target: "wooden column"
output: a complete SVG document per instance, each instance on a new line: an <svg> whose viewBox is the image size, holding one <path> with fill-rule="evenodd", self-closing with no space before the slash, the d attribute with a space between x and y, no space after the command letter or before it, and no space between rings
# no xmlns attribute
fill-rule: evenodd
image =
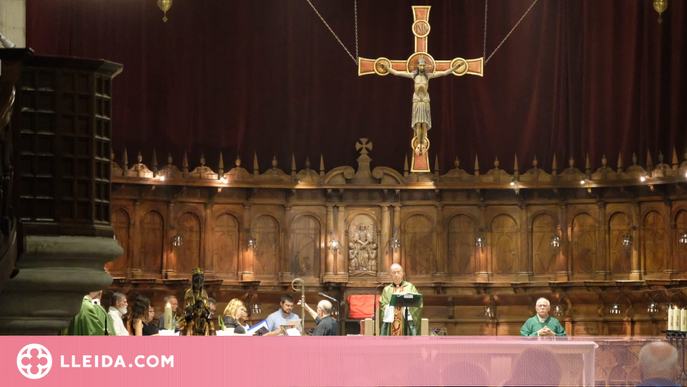
<svg viewBox="0 0 687 387"><path fill-rule="evenodd" d="M382 211L381 234L381 239L379 245L383 247L378 262L377 274L379 282L383 282L382 278L387 278L389 269L392 251L393 250L390 245L391 238L393 237L393 230L391 230L391 222L388 202L380 206Z"/></svg>
<svg viewBox="0 0 687 387"><path fill-rule="evenodd" d="M478 271L475 280L478 282L490 282L491 272L488 265L487 243L487 231L485 224L487 215L486 211L487 211L486 205L480 205L480 213L481 211L476 237L482 237L484 241L484 246L482 247L476 246L476 241L472 241L475 243L475 257L477 258L478 266Z"/></svg>
<svg viewBox="0 0 687 387"><path fill-rule="evenodd" d="M528 224L527 209L526 205L521 203L519 206L520 209L519 214L519 234L520 243L518 268L519 272L517 272L516 277L518 281L527 282L531 281L533 276L533 262L532 251L530 248L530 240L529 236L532 235L532 228L530 224Z"/></svg>
<svg viewBox="0 0 687 387"><path fill-rule="evenodd" d="M337 229L341 239L342 247L339 254L336 255L336 260L335 264L337 277L339 281L346 282L348 279L348 237L345 222L345 205L341 204L337 204L336 220L334 220L337 225Z"/></svg>
<svg viewBox="0 0 687 387"><path fill-rule="evenodd" d="M205 203L204 208L205 217L203 225L201 225L201 251L202 255L199 260L200 266L204 269L206 278L210 279L214 279L214 269L216 264L213 260L211 248L209 241L212 241L212 219L213 203Z"/></svg>
<svg viewBox="0 0 687 387"><path fill-rule="evenodd" d="M560 237L560 244L557 256L557 262L556 281L570 281L572 271L571 267L570 253L569 249L571 237L570 233L571 227L568 227L567 212L567 205L564 204L559 206L559 222L558 226L561 230L556 232Z"/></svg>
<svg viewBox="0 0 687 387"><path fill-rule="evenodd" d="M440 204L435 204L436 212L435 221L436 249L436 269L434 272L434 281L447 281L447 244L448 238L446 234L446 230L444 228L444 215L443 210L444 206Z"/></svg>
<svg viewBox="0 0 687 387"><path fill-rule="evenodd" d="M595 263L596 269L596 280L606 280L610 279L610 257L607 253L607 246L610 246L610 237L607 232L608 226L608 221L606 218L606 203L601 201L597 203L599 209L597 228L598 235L596 261Z"/></svg>
<svg viewBox="0 0 687 387"><path fill-rule="evenodd" d="M641 265L639 251L641 244L641 230L643 230L643 226L639 215L640 211L638 203L635 203L632 209L632 217L631 221L633 226L629 233L633 237L633 241L631 245L631 267L630 280L642 280L645 272L645 265Z"/></svg>
<svg viewBox="0 0 687 387"><path fill-rule="evenodd" d="M249 248L247 240L251 235L250 227L251 227L250 204L244 204L243 219L243 228L240 233L240 242L239 240L241 262L240 269L240 281L252 281L255 279L253 269L254 254L255 252L253 248Z"/></svg>
<svg viewBox="0 0 687 387"><path fill-rule="evenodd" d="M176 266L171 264L170 261L176 262L177 254L176 247L172 246L172 238L177 234L177 230L171 229L176 226L174 208L176 203L172 202L169 202L167 208L167 212L165 221L163 221L164 230L163 231L162 268L162 278L170 278L176 276Z"/></svg>
<svg viewBox="0 0 687 387"><path fill-rule="evenodd" d="M141 239L141 215L140 208L141 200L135 200L133 204L132 225L130 237L131 241L132 249L130 249L131 255L130 254L132 267L129 275L133 278L138 278L142 277L141 258L140 254L133 253L133 251L140 251ZM164 229L163 234L164 236Z"/></svg>
<svg viewBox="0 0 687 387"><path fill-rule="evenodd" d="M336 269L335 264L335 259L339 252L332 250L329 246L333 238L338 239L341 243L341 240L334 231L334 227L333 204L327 203L326 206L326 216L325 239L326 258L325 265L325 269L324 282L333 282ZM339 250L343 248L343 246L340 242Z"/></svg>
<svg viewBox="0 0 687 387"><path fill-rule="evenodd" d="M401 221L400 204L394 204L394 214L393 218L394 232L397 228L399 231L399 238L401 238ZM392 264L394 263L401 264L401 249L406 247L402 244L400 249L392 249ZM388 267L385 269L388 270Z"/></svg>

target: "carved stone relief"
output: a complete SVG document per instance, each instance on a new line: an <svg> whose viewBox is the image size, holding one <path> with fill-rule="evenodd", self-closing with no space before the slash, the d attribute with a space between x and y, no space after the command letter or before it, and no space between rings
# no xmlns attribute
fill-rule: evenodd
<svg viewBox="0 0 687 387"><path fill-rule="evenodd" d="M294 277L319 277L320 267L320 251L321 229L320 223L315 217L309 216L302 216L295 221L291 228L292 235L290 252L289 270Z"/></svg>
<svg viewBox="0 0 687 387"><path fill-rule="evenodd" d="M593 271L596 258L596 253L597 227L595 221L589 214L584 213L576 216L572 225L572 265L574 274L589 274Z"/></svg>
<svg viewBox="0 0 687 387"><path fill-rule="evenodd" d="M239 227L238 222L235 217L229 214L222 214L216 221L213 230L213 238L216 244L213 250L213 258L217 274L231 275L236 276L238 271L237 267L239 247Z"/></svg>
<svg viewBox="0 0 687 387"><path fill-rule="evenodd" d="M667 239L667 235L665 225L665 219L657 211L651 211L646 215L643 228L644 238L644 254L646 261L646 269L647 273L654 273L663 272L666 268L666 257L668 256Z"/></svg>
<svg viewBox="0 0 687 387"><path fill-rule="evenodd" d="M377 228L372 219L367 216L361 215L354 218L348 229L348 247L349 269L349 275L354 276L373 276L377 274L378 257Z"/></svg>
<svg viewBox="0 0 687 387"><path fill-rule="evenodd" d="M404 227L404 233L405 245L408 246L405 250L406 264L406 270L409 274L420 275L432 274L434 272L435 260L434 232L432 223L429 218L423 215L413 215L406 220Z"/></svg>
<svg viewBox="0 0 687 387"><path fill-rule="evenodd" d="M494 274L514 274L516 270L516 262L518 262L519 248L518 238L519 230L517 224L513 218L507 215L499 215L492 221L492 240L494 243L493 255Z"/></svg>
<svg viewBox="0 0 687 387"><path fill-rule="evenodd" d="M161 273L162 263L164 237L164 225L162 216L157 211L149 211L142 217L141 226L142 231L140 240L141 268L142 272L155 273Z"/></svg>
<svg viewBox="0 0 687 387"><path fill-rule="evenodd" d="M251 230L253 236L257 241L257 247L255 252L254 271L255 275L266 275L275 274L277 268L276 264L279 256L279 227L277 222L272 216L261 216L254 220Z"/></svg>
<svg viewBox="0 0 687 387"><path fill-rule="evenodd" d="M555 274L557 269L556 262L558 248L551 246L551 237L557 234L557 224L555 219L551 215L543 214L536 217L533 222L532 231L532 242L533 272L536 274Z"/></svg>
<svg viewBox="0 0 687 387"><path fill-rule="evenodd" d="M473 221L470 217L463 215L459 215L452 218L449 224L448 240L449 268L450 275L473 275L477 271L475 259L475 249L474 245L475 235L475 225Z"/></svg>
<svg viewBox="0 0 687 387"><path fill-rule="evenodd" d="M632 246L626 246L622 243L624 234L627 234L632 225L626 214L622 213L618 213L613 215L610 221L610 253L611 271L614 273L630 273L631 269L631 262ZM631 231L631 235L635 234Z"/></svg>

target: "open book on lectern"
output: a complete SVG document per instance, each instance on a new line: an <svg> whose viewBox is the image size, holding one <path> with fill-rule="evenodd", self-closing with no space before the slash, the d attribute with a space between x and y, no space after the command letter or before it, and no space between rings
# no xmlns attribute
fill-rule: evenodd
<svg viewBox="0 0 687 387"><path fill-rule="evenodd" d="M398 292L396 293L392 293L389 305L392 306L412 306L410 307L420 306L423 297L420 293L404 292Z"/></svg>

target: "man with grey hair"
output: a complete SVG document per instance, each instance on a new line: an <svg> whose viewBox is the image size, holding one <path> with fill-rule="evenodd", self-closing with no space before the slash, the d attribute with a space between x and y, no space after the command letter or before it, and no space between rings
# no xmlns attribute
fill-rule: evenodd
<svg viewBox="0 0 687 387"><path fill-rule="evenodd" d="M128 336L129 333L124 324L122 318L123 315L127 313L128 302L126 296L122 293L116 292L112 295L108 313L111 318L114 332L116 336Z"/></svg>
<svg viewBox="0 0 687 387"><path fill-rule="evenodd" d="M338 323L331 317L332 305L329 301L325 300L320 301L317 306L317 310L315 311L302 300L298 303L302 303L311 316L316 320L317 326L312 336L336 336L338 333Z"/></svg>
<svg viewBox="0 0 687 387"><path fill-rule="evenodd" d="M526 321L520 331L522 336L567 336L566 332L557 319L549 316L550 307L550 303L548 299L542 297L537 300L536 305L536 315Z"/></svg>
<svg viewBox="0 0 687 387"><path fill-rule="evenodd" d="M639 353L638 359L643 381L636 386L680 386L675 381L678 375L678 352L676 348L669 343L656 341L649 343L643 346Z"/></svg>

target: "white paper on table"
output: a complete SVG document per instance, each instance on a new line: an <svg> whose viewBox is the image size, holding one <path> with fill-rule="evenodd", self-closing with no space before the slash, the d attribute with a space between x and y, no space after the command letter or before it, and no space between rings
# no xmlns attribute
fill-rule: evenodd
<svg viewBox="0 0 687 387"><path fill-rule="evenodd" d="M392 323L394 320L394 311L395 307L390 305L387 305L387 306L384 313L383 322L386 323ZM413 321L412 316L409 312L408 315L408 321ZM405 307L402 308L402 312L404 315L405 311Z"/></svg>
<svg viewBox="0 0 687 387"><path fill-rule="evenodd" d="M301 336L300 331L296 328L288 328L290 329L286 329L286 332L285 330L287 336Z"/></svg>

